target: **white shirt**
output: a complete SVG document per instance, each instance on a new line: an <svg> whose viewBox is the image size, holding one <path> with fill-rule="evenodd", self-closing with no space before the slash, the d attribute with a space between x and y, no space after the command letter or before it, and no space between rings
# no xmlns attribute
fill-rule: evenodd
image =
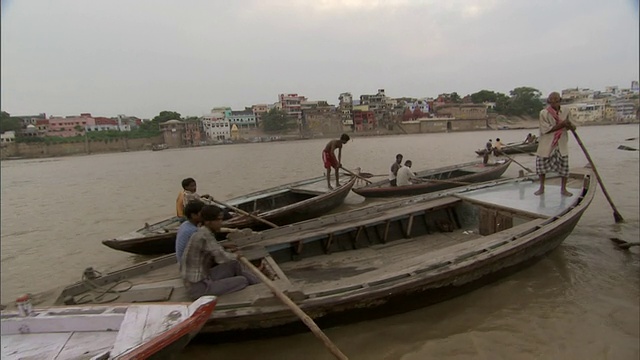
<svg viewBox="0 0 640 360"><path fill-rule="evenodd" d="M397 186L402 186L411 185L410 179L415 177L415 175L408 166L403 166L398 170L397 177Z"/></svg>

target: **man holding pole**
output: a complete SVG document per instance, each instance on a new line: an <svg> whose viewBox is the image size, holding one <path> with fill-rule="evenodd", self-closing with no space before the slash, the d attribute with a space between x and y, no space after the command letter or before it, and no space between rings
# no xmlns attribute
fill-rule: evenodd
<svg viewBox="0 0 640 360"><path fill-rule="evenodd" d="M325 147L322 153L322 157L323 163L327 173L327 182L329 190L334 188L330 184L330 174L332 167L335 171L336 181L336 187L340 187L339 178L339 170L341 166L341 152L342 146L348 142L351 138L346 134L342 134L340 139L334 140L329 141ZM336 149L338 149L338 155L336 159L335 152Z"/></svg>
<svg viewBox="0 0 640 360"><path fill-rule="evenodd" d="M552 92L547 99L548 106L544 109L540 111L539 119L540 133L537 151L536 166L536 172L540 178L540 188L533 194L538 195L544 194L546 173L551 172L557 172L561 177L561 196L573 196L566 188L569 171L568 148L568 130L575 130L575 126L570 122L570 112L561 110L560 105L561 99L560 94L556 92Z"/></svg>

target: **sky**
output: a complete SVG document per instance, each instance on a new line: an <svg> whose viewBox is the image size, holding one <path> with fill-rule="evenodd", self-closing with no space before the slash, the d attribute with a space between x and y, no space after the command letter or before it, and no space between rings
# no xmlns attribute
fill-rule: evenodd
<svg viewBox="0 0 640 360"><path fill-rule="evenodd" d="M236 111L255 104L276 102L280 93L295 93L337 105L339 93L351 92L355 99L383 88L389 97L431 97L455 91L462 96L484 89L507 93L517 86L532 86L544 94L572 87L600 89L613 84L627 89L639 76L639 29L638 0L313 0L309 1L266 0L1 0L1 48L0 107L13 115L37 114L70 115L88 112L96 116L130 115L149 119L164 110L177 111L184 116L201 116L218 106L230 106Z"/></svg>

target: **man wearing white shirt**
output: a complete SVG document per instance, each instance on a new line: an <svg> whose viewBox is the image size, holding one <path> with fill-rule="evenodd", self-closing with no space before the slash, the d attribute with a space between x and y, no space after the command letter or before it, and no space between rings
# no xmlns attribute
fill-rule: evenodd
<svg viewBox="0 0 640 360"><path fill-rule="evenodd" d="M411 180L416 179L416 175L411 171L412 161L410 160L406 160L404 166L399 169L397 173L397 186L405 186L410 185L412 184Z"/></svg>

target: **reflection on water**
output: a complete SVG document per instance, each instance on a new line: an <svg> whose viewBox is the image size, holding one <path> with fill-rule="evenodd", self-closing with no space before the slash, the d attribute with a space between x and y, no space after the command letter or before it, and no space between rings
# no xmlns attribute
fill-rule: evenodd
<svg viewBox="0 0 640 360"><path fill-rule="evenodd" d="M639 348L640 248L619 251L608 241L609 236L633 241L639 238L638 152L616 150L625 138L638 137L638 125L579 128L579 132L625 222L615 225L611 207L599 192L574 231L557 250L533 266L503 280L447 302L400 315L325 330L327 334L351 359L413 359L436 358L476 359L636 359L640 357ZM126 254L104 247L99 240L110 238L172 215L181 179L193 176L198 182L199 191L223 199L292 181L322 175L321 151L328 139L304 141L229 145L188 149L110 154L39 160L2 161L1 263L2 303L8 303L24 292L35 292L79 280L85 267L91 266L102 272L148 259L143 256ZM397 152L412 159L416 170L475 160L474 150L484 145L484 139L498 134L466 133L411 135L388 137L356 138L343 150L343 163L350 168L361 167L362 171L383 174ZM211 346L196 341L181 354L183 359L332 359L330 355L310 333L279 338ZM588 162L574 141L570 145L570 166L581 167ZM368 200L351 193L340 211L385 200ZM509 141L521 140L530 130L499 131L499 136ZM517 162L535 169L535 156L515 155ZM517 176L520 167L513 164L504 176ZM558 194L550 192L540 199L557 199Z"/></svg>

